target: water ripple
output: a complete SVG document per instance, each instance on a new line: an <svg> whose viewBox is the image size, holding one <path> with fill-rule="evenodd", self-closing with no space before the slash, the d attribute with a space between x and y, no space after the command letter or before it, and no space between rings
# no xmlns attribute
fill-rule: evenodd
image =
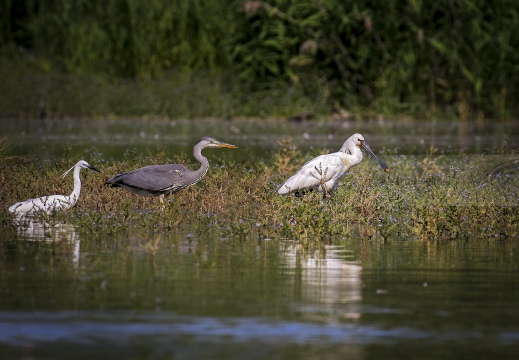
<svg viewBox="0 0 519 360"><path fill-rule="evenodd" d="M406 340L453 341L467 341L484 337L480 332L440 333L405 327L395 328L387 328L354 324L321 324L261 318L230 318L185 316L169 313L135 315L130 313L60 312L34 313L0 313L0 343L18 346L29 341L46 343L63 341L82 344L105 342L122 345L136 338L148 337L173 339L184 337L207 342L215 341L240 342L286 343L301 344L315 343L368 344L392 344ZM506 343L517 342L519 337L516 333L503 333L500 340Z"/></svg>

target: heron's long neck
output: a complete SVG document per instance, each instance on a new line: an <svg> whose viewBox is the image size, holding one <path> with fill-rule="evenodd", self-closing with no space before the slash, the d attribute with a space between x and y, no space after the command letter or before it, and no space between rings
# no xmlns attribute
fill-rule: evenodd
<svg viewBox="0 0 519 360"><path fill-rule="evenodd" d="M209 168L209 163L206 157L204 157L201 153L201 152L203 148L197 144L194 148L194 155L195 159L199 161L201 165L199 169L195 172L196 177L196 181L200 180L207 172Z"/></svg>
<svg viewBox="0 0 519 360"><path fill-rule="evenodd" d="M81 186L80 173L81 168L79 167L75 167L74 172L73 179L74 177L74 188L70 196L70 200L72 204L75 204L80 195Z"/></svg>

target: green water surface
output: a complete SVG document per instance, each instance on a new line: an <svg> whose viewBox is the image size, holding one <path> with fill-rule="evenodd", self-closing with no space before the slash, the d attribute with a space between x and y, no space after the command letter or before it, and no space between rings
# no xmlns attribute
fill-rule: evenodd
<svg viewBox="0 0 519 360"><path fill-rule="evenodd" d="M420 241L380 243L358 238L338 241L306 249L300 244L290 241L220 238L192 233L133 234L110 239L91 238L77 234L72 227L62 225L52 230L14 234L4 231L0 251L0 352L3 358L68 359L73 351L75 359L108 358L145 359L334 359L471 358L475 359L514 358L519 347L519 248L514 241L480 240L431 244Z"/></svg>

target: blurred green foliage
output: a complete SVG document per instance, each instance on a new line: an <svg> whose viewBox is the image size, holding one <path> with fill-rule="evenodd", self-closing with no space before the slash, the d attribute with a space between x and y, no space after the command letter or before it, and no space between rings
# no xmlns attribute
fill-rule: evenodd
<svg viewBox="0 0 519 360"><path fill-rule="evenodd" d="M221 49L225 40L227 10L224 1L150 1L140 0L86 1L50 0L32 2L37 9L26 25L27 36L33 40L34 48L43 55L55 59L68 71L75 72L102 73L125 77L148 76L158 75L165 69L186 67L191 69L210 67L226 64L227 58Z"/></svg>
<svg viewBox="0 0 519 360"><path fill-rule="evenodd" d="M35 55L47 67L75 74L90 74L121 78L158 78L168 71L224 70L237 77L247 90L260 91L272 88L272 80L285 82L297 88L306 96L326 95L330 107L337 109L361 107L387 113L405 112L414 114L444 109L462 118L490 116L496 118L518 117L519 109L516 101L519 95L519 31L519 2L515 0L486 1L482 0L432 1L412 0L361 1L347 0L271 0L267 2L254 0L216 0L212 1L190 0L165 1L155 0L122 0L106 1L84 0L3 0L0 19L0 52L5 56L23 50Z"/></svg>

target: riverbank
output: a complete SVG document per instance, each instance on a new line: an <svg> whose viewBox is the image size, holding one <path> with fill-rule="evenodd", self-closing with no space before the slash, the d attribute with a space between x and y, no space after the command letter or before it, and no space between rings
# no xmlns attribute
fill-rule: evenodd
<svg viewBox="0 0 519 360"><path fill-rule="evenodd" d="M504 239L517 237L519 229L519 179L517 175L517 157L504 155L474 155L438 156L432 148L425 156L393 154L387 150L382 157L392 170L389 175L367 159L347 174L338 190L331 199L324 201L317 192L301 198L278 196L277 188L306 161L317 154L316 150L303 154L289 141L280 144L277 152L247 163L239 163L225 160L213 165L202 182L168 198L163 208L157 198L142 198L122 190L106 187L104 182L108 176L143 166L170 162L162 149L144 154L128 153L123 161L110 162L91 153L90 163L101 170L101 174L84 172L81 198L73 209L40 219L50 224L64 222L73 224L81 232L108 234L133 231L139 229L149 232L174 231L218 232L221 237L294 239L308 241L356 236L387 241L409 239L438 240L468 240L472 238ZM2 224L11 224L13 219L6 209L12 203L39 195L69 193L72 179L57 180L62 171L73 164L63 158L54 163L38 164L17 164L6 161L2 170L2 182L7 185L0 190ZM185 154L170 160L196 167Z"/></svg>

